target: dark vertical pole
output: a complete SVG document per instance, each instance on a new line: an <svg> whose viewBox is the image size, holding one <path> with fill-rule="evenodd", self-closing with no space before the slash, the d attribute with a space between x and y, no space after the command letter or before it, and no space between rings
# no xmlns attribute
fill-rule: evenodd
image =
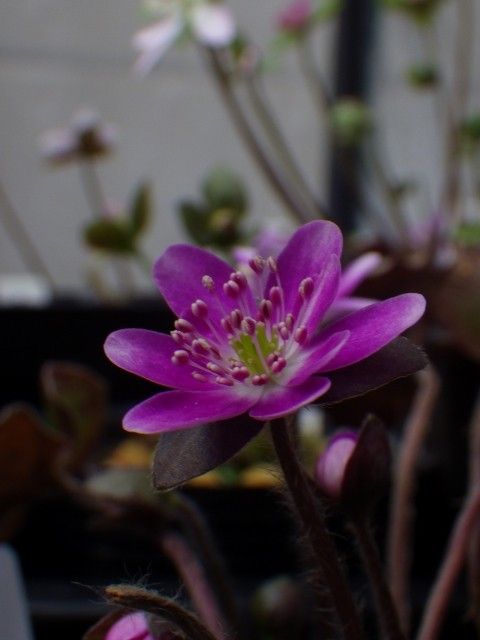
<svg viewBox="0 0 480 640"><path fill-rule="evenodd" d="M373 40L375 9L375 0L345 0L345 7L341 15L336 46L335 65L335 98L354 97L365 100L367 95L369 70ZM332 141L329 208L344 231L351 231L355 226L354 214L361 204L358 174L359 155L357 151L341 149Z"/></svg>

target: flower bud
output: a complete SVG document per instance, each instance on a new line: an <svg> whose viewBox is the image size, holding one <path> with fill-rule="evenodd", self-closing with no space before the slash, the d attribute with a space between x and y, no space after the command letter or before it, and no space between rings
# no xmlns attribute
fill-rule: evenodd
<svg viewBox="0 0 480 640"><path fill-rule="evenodd" d="M332 128L337 139L340 144L345 147L353 147L361 143L365 137L370 133L373 128L373 119L371 111L365 104L358 100L353 98L345 98L338 101L332 108L330 114L330 120Z"/></svg>
<svg viewBox="0 0 480 640"><path fill-rule="evenodd" d="M423 24L427 23L432 19L435 14L436 10L441 4L441 0L382 0L382 4L387 8L399 11L403 13L414 20Z"/></svg>
<svg viewBox="0 0 480 640"><path fill-rule="evenodd" d="M151 619L144 612L136 612L124 616L118 619L109 629L104 637L104 640L179 640L179 636L175 634L169 629L167 624L163 623L164 622Z"/></svg>
<svg viewBox="0 0 480 640"><path fill-rule="evenodd" d="M278 21L278 26L279 30L292 34L298 35L306 31L310 24L313 13L313 9L311 0L294 0L279 14Z"/></svg>
<svg viewBox="0 0 480 640"><path fill-rule="evenodd" d="M373 418L368 418L359 433L348 430L341 431L330 440L326 450L319 458L316 468L316 479L322 491L333 501L339 504L344 511L348 512L352 517L369 511L383 489L388 479L390 464L390 449L387 434L380 422Z"/></svg>
<svg viewBox="0 0 480 640"><path fill-rule="evenodd" d="M261 631L266 637L276 638L296 638L301 637L307 621L307 609L305 593L300 585L287 576L280 576L264 583L256 592L253 597L251 606L254 620Z"/></svg>

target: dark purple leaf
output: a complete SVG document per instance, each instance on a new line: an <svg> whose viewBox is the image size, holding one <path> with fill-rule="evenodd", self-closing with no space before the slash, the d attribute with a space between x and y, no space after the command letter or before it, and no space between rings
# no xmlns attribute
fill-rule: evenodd
<svg viewBox="0 0 480 640"><path fill-rule="evenodd" d="M243 415L227 421L218 422L186 430L165 433L160 436L155 452L153 464L153 481L156 489L165 490L178 486L193 478L212 470L232 457L263 429L263 423Z"/></svg>
<svg viewBox="0 0 480 640"><path fill-rule="evenodd" d="M332 383L330 390L320 399L323 406L332 404L361 395L385 385L395 380L412 374L424 368L428 362L426 355L421 349L404 337L399 337L375 354L356 364L325 375L331 379Z"/></svg>

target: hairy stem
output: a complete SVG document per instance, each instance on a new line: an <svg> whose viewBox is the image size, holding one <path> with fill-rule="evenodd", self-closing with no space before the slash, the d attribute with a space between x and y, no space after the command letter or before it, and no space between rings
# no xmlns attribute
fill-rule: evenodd
<svg viewBox="0 0 480 640"><path fill-rule="evenodd" d="M191 598L193 606L208 629L219 640L225 637L226 624L222 621L222 617L218 607L215 595L212 591L203 567L184 538L180 534L168 533L160 538L160 544L165 553L169 557L183 581Z"/></svg>
<svg viewBox="0 0 480 640"><path fill-rule="evenodd" d="M130 609L144 611L160 618L170 623L180 630L190 640L217 640L205 626L200 622L196 616L181 606L173 600L162 596L156 592L147 590L139 587L126 585L110 585L104 592L107 599L114 604Z"/></svg>
<svg viewBox="0 0 480 640"><path fill-rule="evenodd" d="M352 640L361 640L365 638L358 612L355 606L352 594L343 571L336 549L327 530L319 504L312 491L306 474L298 460L285 419L279 419L271 422L271 431L274 445L286 482L292 498L295 510L299 517L312 548L313 554L318 566L322 580L321 588L327 587L329 599L335 610L345 639Z"/></svg>
<svg viewBox="0 0 480 640"><path fill-rule="evenodd" d="M3 213L3 218L5 226L16 244L18 249L21 254L26 266L34 272L41 274L53 289L55 286L53 278L31 239L22 222L20 217L8 195L3 185L0 182L0 208Z"/></svg>
<svg viewBox="0 0 480 640"><path fill-rule="evenodd" d="M333 105L333 99L320 72L317 67L312 51L310 38L306 37L299 40L297 48L299 64L301 70L311 94L321 116L324 117L327 111Z"/></svg>
<svg viewBox="0 0 480 640"><path fill-rule="evenodd" d="M249 121L239 103L233 89L229 73L225 70L221 55L217 51L210 49L205 49L210 66L219 91L236 127L246 146L262 172L277 195L281 199L297 223L304 223L316 217L316 212L305 206L295 189L286 181L285 177L259 142L255 133L251 126Z"/></svg>
<svg viewBox="0 0 480 640"><path fill-rule="evenodd" d="M369 525L366 520L359 519L351 524L358 543L359 552L370 582L373 594L379 622L384 640L405 640L405 637L401 629L398 614L390 591L385 577L378 550Z"/></svg>
<svg viewBox="0 0 480 640"><path fill-rule="evenodd" d="M471 538L472 531L477 524L480 514L480 491L477 487L467 498L461 512L458 517L449 541L447 552L428 601L417 638L417 640L435 640L439 635L443 621L448 609L448 604L465 560Z"/></svg>
<svg viewBox="0 0 480 640"><path fill-rule="evenodd" d="M403 436L394 471L394 482L387 542L388 572L389 582L396 608L399 613L403 632L408 632L410 623L409 578L411 563L412 533L414 516L413 505L418 459L431 422L432 415L440 390L440 381L431 364L427 369L417 374L419 385L410 415L405 426Z"/></svg>
<svg viewBox="0 0 480 640"><path fill-rule="evenodd" d="M91 211L93 217L100 219L104 217L105 213L105 199L98 174L93 161L89 160L84 160L79 162L80 175L86 199Z"/></svg>
<svg viewBox="0 0 480 640"><path fill-rule="evenodd" d="M175 507L177 515L181 521L185 533L190 536L199 552L211 582L215 587L215 591L224 616L232 628L239 630L241 626L237 604L230 577L215 544L208 526L202 514L194 503L182 494L177 493L175 497L176 503Z"/></svg>

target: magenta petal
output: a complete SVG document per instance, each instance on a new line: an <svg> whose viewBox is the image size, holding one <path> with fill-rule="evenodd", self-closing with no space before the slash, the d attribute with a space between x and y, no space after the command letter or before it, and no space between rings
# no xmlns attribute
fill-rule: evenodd
<svg viewBox="0 0 480 640"><path fill-rule="evenodd" d="M341 271L340 260L336 255L331 255L324 268L315 281L314 290L310 299L306 304L304 314L299 322L302 325L306 326L309 335L313 335L316 331L320 322L331 305L337 296L338 287L340 278Z"/></svg>
<svg viewBox="0 0 480 640"><path fill-rule="evenodd" d="M223 284L228 281L233 268L212 253L191 245L173 245L165 251L155 264L154 269L154 278L160 291L170 308L180 317L190 312L190 305L198 299L204 300L209 306L209 316L217 324L222 317L228 312L238 307L238 302L223 293ZM213 279L215 290L212 294L202 283L203 276L209 276ZM252 314L255 307L251 293L248 289L243 293Z"/></svg>
<svg viewBox="0 0 480 640"><path fill-rule="evenodd" d="M195 380L192 376L193 368L189 365L178 366L172 363L173 353L180 348L170 336L152 331L140 329L123 329L110 334L105 342L104 349L107 356L113 363L125 370L161 385L174 388L196 390L207 390L212 388L212 384Z"/></svg>
<svg viewBox="0 0 480 640"><path fill-rule="evenodd" d="M256 391L244 396L240 396L228 388L205 392L176 390L159 393L131 409L124 417L123 426L125 430L140 433L158 433L191 428L205 423L230 418L248 411L257 400L260 392Z"/></svg>
<svg viewBox="0 0 480 640"><path fill-rule="evenodd" d="M296 300L300 283L306 277L314 277L323 272L332 255L340 256L342 249L342 235L337 225L328 221L314 221L304 225L295 232L278 258L278 271L281 283L284 290L286 312L291 311Z"/></svg>
<svg viewBox="0 0 480 640"><path fill-rule="evenodd" d="M376 352L418 321L424 313L425 307L425 300L422 295L413 293L400 295L372 305L353 313L334 323L320 333L316 341L319 341L341 331L350 331L350 336L346 344L327 366L326 370L331 371L357 362Z"/></svg>
<svg viewBox="0 0 480 640"><path fill-rule="evenodd" d="M265 392L263 396L250 411L250 416L256 419L263 420L269 420L278 418L292 413L298 409L312 402L322 395L327 392L331 384L329 378L319 377L311 377L302 384L294 387L283 387L277 386Z"/></svg>
<svg viewBox="0 0 480 640"><path fill-rule="evenodd" d="M333 359L345 345L350 335L350 331L345 331L334 334L318 344L313 348L309 350L307 348L299 354L294 363L291 370L284 371L288 376L288 385L295 386L301 384L312 375L325 369Z"/></svg>
<svg viewBox="0 0 480 640"><path fill-rule="evenodd" d="M381 254L374 252L370 252L361 256L348 265L343 272L340 283L338 294L339 297L349 296L371 273L376 270L382 261L382 257Z"/></svg>
<svg viewBox="0 0 480 640"><path fill-rule="evenodd" d="M323 319L323 324L338 320L352 313L378 302L378 300L367 298L355 297L338 297L327 312Z"/></svg>

